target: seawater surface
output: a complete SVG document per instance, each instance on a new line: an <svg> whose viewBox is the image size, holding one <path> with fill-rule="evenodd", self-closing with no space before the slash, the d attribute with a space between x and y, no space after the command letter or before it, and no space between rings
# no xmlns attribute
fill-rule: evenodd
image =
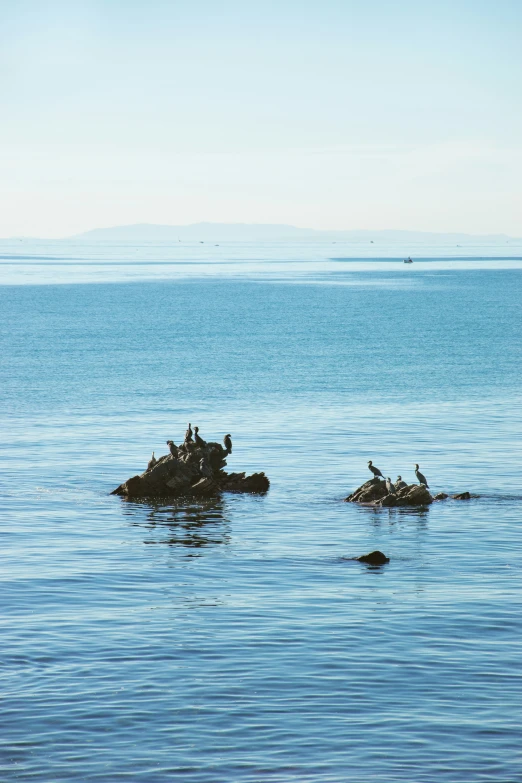
<svg viewBox="0 0 522 783"><path fill-rule="evenodd" d="M0 544L2 606L0 780L7 781L279 782L515 783L522 780L522 618L521 349L522 248L484 243L466 247L380 248L339 244L123 244L39 242L0 242L1 496ZM188 421L199 425L204 439L220 439L230 431L234 444L229 470L266 471L272 485L266 497L230 495L200 502L130 503L108 494L124 479L143 470L152 450L164 454L168 437L179 443ZM417 461L435 493L467 490L479 496L467 502L448 500L424 509L368 509L341 502L368 477L368 458L387 475L413 481ZM391 558L383 568L370 568L349 558L380 548ZM412 253L414 265L402 265L403 255Z"/></svg>

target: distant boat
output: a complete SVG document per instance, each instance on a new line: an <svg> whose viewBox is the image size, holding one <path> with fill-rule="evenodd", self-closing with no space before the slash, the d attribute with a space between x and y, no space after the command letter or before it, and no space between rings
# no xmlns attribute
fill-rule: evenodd
<svg viewBox="0 0 522 783"><path fill-rule="evenodd" d="M408 259L404 259L404 263L413 263L413 259L412 261L411 257L406 258Z"/></svg>

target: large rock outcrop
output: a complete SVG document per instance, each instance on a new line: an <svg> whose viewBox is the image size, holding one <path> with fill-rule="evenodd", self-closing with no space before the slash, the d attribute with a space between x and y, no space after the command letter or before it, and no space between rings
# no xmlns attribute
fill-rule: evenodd
<svg viewBox="0 0 522 783"><path fill-rule="evenodd" d="M184 496L205 496L216 495L223 491L251 493L265 493L271 484L263 472L248 476L244 473L227 473L222 469L227 465L226 458L228 452L218 443L210 442L199 448L193 444L187 448L181 446L176 456L169 454L160 458L154 466L141 474L131 477L110 493L130 498L150 498Z"/></svg>
<svg viewBox="0 0 522 783"><path fill-rule="evenodd" d="M385 482L376 477L361 486L344 500L347 502L355 502L363 504L381 507L412 506L423 506L431 504L434 499L425 485L417 484L408 485L389 494Z"/></svg>

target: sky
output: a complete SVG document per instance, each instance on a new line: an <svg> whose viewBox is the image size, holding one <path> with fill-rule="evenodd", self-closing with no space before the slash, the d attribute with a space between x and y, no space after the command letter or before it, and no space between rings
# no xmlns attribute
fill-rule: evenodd
<svg viewBox="0 0 522 783"><path fill-rule="evenodd" d="M522 155L521 64L522 3L518 0L277 0L184 0L0 0L0 237L21 236L60 237L98 227L138 223L184 224L202 221L288 224L319 229L393 229L522 235Z"/></svg>

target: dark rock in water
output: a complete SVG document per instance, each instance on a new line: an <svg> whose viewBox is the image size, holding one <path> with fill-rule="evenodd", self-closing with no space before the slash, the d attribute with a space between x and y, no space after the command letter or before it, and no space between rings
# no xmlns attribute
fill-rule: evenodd
<svg viewBox="0 0 522 783"><path fill-rule="evenodd" d="M434 500L443 500L448 498L449 497L448 494L444 493L445 492L441 492L434 496Z"/></svg>
<svg viewBox="0 0 522 783"><path fill-rule="evenodd" d="M471 498L470 492L466 491L461 493L453 495L452 498L458 500L466 500Z"/></svg>
<svg viewBox="0 0 522 783"><path fill-rule="evenodd" d="M228 453L220 443L209 442L201 446L191 445L191 449L179 450L177 456L170 454L161 457L154 466L140 475L132 477L118 487L111 493L129 498L146 498L193 495L200 496L209 496L218 494L223 491L251 493L264 493L269 489L270 483L264 473L256 473L248 476L244 473L235 473L227 474L223 469L227 463L225 458Z"/></svg>
<svg viewBox="0 0 522 783"><path fill-rule="evenodd" d="M420 484L413 484L405 487L397 493L397 501L396 505L401 506L407 506L428 505L433 502L433 498L430 493L428 488L424 485Z"/></svg>
<svg viewBox="0 0 522 783"><path fill-rule="evenodd" d="M367 563L371 565L381 565L389 562L389 558L380 551L376 550L368 554L355 558L358 561Z"/></svg>
<svg viewBox="0 0 522 783"><path fill-rule="evenodd" d="M392 493L388 493L385 482L375 478L365 483L345 499L346 502L353 502L381 507L393 507L427 505L433 503L433 498L426 486L417 484L407 485Z"/></svg>
<svg viewBox="0 0 522 783"><path fill-rule="evenodd" d="M258 494L262 494L268 490L270 483L264 472L259 472L247 477L245 473L238 473L224 474L224 480L222 484L223 491L238 492L246 492Z"/></svg>
<svg viewBox="0 0 522 783"><path fill-rule="evenodd" d="M344 500L347 502L370 503L379 500L388 494L385 481L375 477L362 485L353 493Z"/></svg>

